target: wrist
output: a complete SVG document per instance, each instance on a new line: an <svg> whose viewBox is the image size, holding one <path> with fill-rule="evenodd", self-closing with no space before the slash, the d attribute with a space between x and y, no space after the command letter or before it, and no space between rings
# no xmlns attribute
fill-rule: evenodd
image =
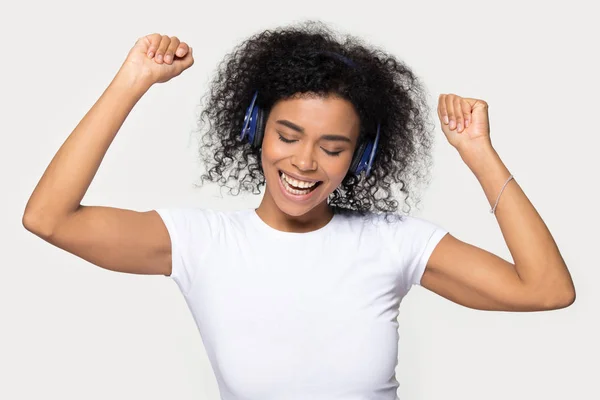
<svg viewBox="0 0 600 400"><path fill-rule="evenodd" d="M153 83L149 78L133 72L128 69L123 65L115 76L111 84L113 86L117 86L128 91L132 91L133 93L137 94L141 97L145 92L149 90Z"/></svg>
<svg viewBox="0 0 600 400"><path fill-rule="evenodd" d="M461 158L478 179L492 170L496 170L503 165L499 155L493 147L491 145L468 149L468 151L459 152Z"/></svg>
<svg viewBox="0 0 600 400"><path fill-rule="evenodd" d="M458 152L462 160L470 167L477 167L479 164L484 163L489 159L498 156L496 150L490 145L481 146L473 147L466 149L459 149Z"/></svg>

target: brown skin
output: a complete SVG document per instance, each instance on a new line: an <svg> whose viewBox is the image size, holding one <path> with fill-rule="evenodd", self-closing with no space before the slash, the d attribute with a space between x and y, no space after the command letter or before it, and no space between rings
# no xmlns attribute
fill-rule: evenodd
<svg viewBox="0 0 600 400"><path fill-rule="evenodd" d="M180 74L194 63L191 47L175 38L154 34L139 39L110 85L69 136L54 157L35 188L25 208L23 222L25 228L50 243L103 268L126 273L170 275L171 271L171 242L166 228L155 211L142 212L99 206L83 206L81 202L107 150L132 108L153 84L167 81ZM567 307L575 301L575 289L567 267L549 230L517 182L513 179L507 185L494 213L515 263L511 263L479 247L463 242L449 234L442 238L431 255L421 281L422 286L458 304L482 310L535 311ZM331 218L332 214L326 203L327 196L340 184L348 169L358 136L358 117L350 103L333 97L285 100L275 104L267 122L262 155L267 191L256 213L270 226L284 231L305 232L324 226ZM440 95L438 110L442 131L481 184L490 206L494 205L500 190L510 173L489 141L489 122L486 101L450 95ZM279 187L279 169L300 177L324 181L315 197L302 204L285 199ZM282 118L304 128L304 135L277 123ZM350 142L325 140L324 134L338 134ZM286 144L278 139L278 131L287 139L298 141ZM324 151L342 151L338 157L329 155Z"/></svg>
<svg viewBox="0 0 600 400"><path fill-rule="evenodd" d="M175 38L153 33L138 39L115 77L99 99L85 115L54 156L34 190L25 207L22 222L25 228L51 244L105 269L126 273L171 275L171 244L169 235L159 215L154 211L142 212L111 207L80 204L108 149L126 118L139 100L154 84L166 82L194 64L191 47Z"/></svg>
<svg viewBox="0 0 600 400"><path fill-rule="evenodd" d="M488 105L484 100L464 97L453 94L443 94L439 96L438 113L442 130L448 141L459 153L480 184L491 208L498 202L494 215L514 261L510 262L486 250L462 241L448 233L437 245L430 257L421 280L422 286L456 303L473 309L504 311L542 311L568 307L576 300L575 288L566 264L546 224L515 179L508 181L504 191L501 190L511 173L491 144Z"/></svg>
<svg viewBox="0 0 600 400"><path fill-rule="evenodd" d="M318 229L328 223L333 214L326 201L328 197L341 183L348 171L359 134L360 120L352 104L346 100L333 96L324 98L304 96L280 101L272 108L266 124L262 147L262 162L266 183L266 192L256 212L265 223L278 230L290 232L305 232ZM279 182L280 178L280 170L301 179L322 181L308 201L302 202L290 200L282 193ZM304 133L278 122L286 120L303 129ZM280 135L286 140L295 142L287 143L280 139ZM341 136L334 141L331 135ZM334 155L328 153L335 152L340 154Z"/></svg>

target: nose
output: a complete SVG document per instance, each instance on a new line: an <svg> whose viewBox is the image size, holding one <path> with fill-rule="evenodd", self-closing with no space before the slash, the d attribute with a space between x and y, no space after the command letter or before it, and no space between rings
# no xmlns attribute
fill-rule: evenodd
<svg viewBox="0 0 600 400"><path fill-rule="evenodd" d="M307 145L300 147L297 152L293 155L292 160L292 164L300 170L303 171L313 171L317 169L317 163L313 155L313 147L307 144Z"/></svg>

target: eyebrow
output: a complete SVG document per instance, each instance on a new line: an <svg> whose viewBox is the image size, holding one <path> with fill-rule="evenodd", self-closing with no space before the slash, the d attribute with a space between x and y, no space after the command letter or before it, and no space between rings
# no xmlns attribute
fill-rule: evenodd
<svg viewBox="0 0 600 400"><path fill-rule="evenodd" d="M332 141L339 141L352 142L347 136L331 134L326 134L321 136L321 139ZM276 122L298 132L304 134L305 132L304 128L297 125L287 120L277 120Z"/></svg>

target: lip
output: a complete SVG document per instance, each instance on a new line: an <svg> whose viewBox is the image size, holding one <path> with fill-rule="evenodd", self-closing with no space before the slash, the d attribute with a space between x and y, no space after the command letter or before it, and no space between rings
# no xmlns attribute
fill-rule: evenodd
<svg viewBox="0 0 600 400"><path fill-rule="evenodd" d="M286 198L294 202L305 202L309 200L310 200L314 193L320 190L319 186L307 194L303 195L295 195L288 192L283 185L281 176L282 175L278 174L278 182L280 189L284 196Z"/></svg>
<svg viewBox="0 0 600 400"><path fill-rule="evenodd" d="M286 172L288 171L278 170L281 172L285 173L286 175L298 180L309 182L320 182L320 180L312 179L298 176L298 175L293 174Z"/></svg>

